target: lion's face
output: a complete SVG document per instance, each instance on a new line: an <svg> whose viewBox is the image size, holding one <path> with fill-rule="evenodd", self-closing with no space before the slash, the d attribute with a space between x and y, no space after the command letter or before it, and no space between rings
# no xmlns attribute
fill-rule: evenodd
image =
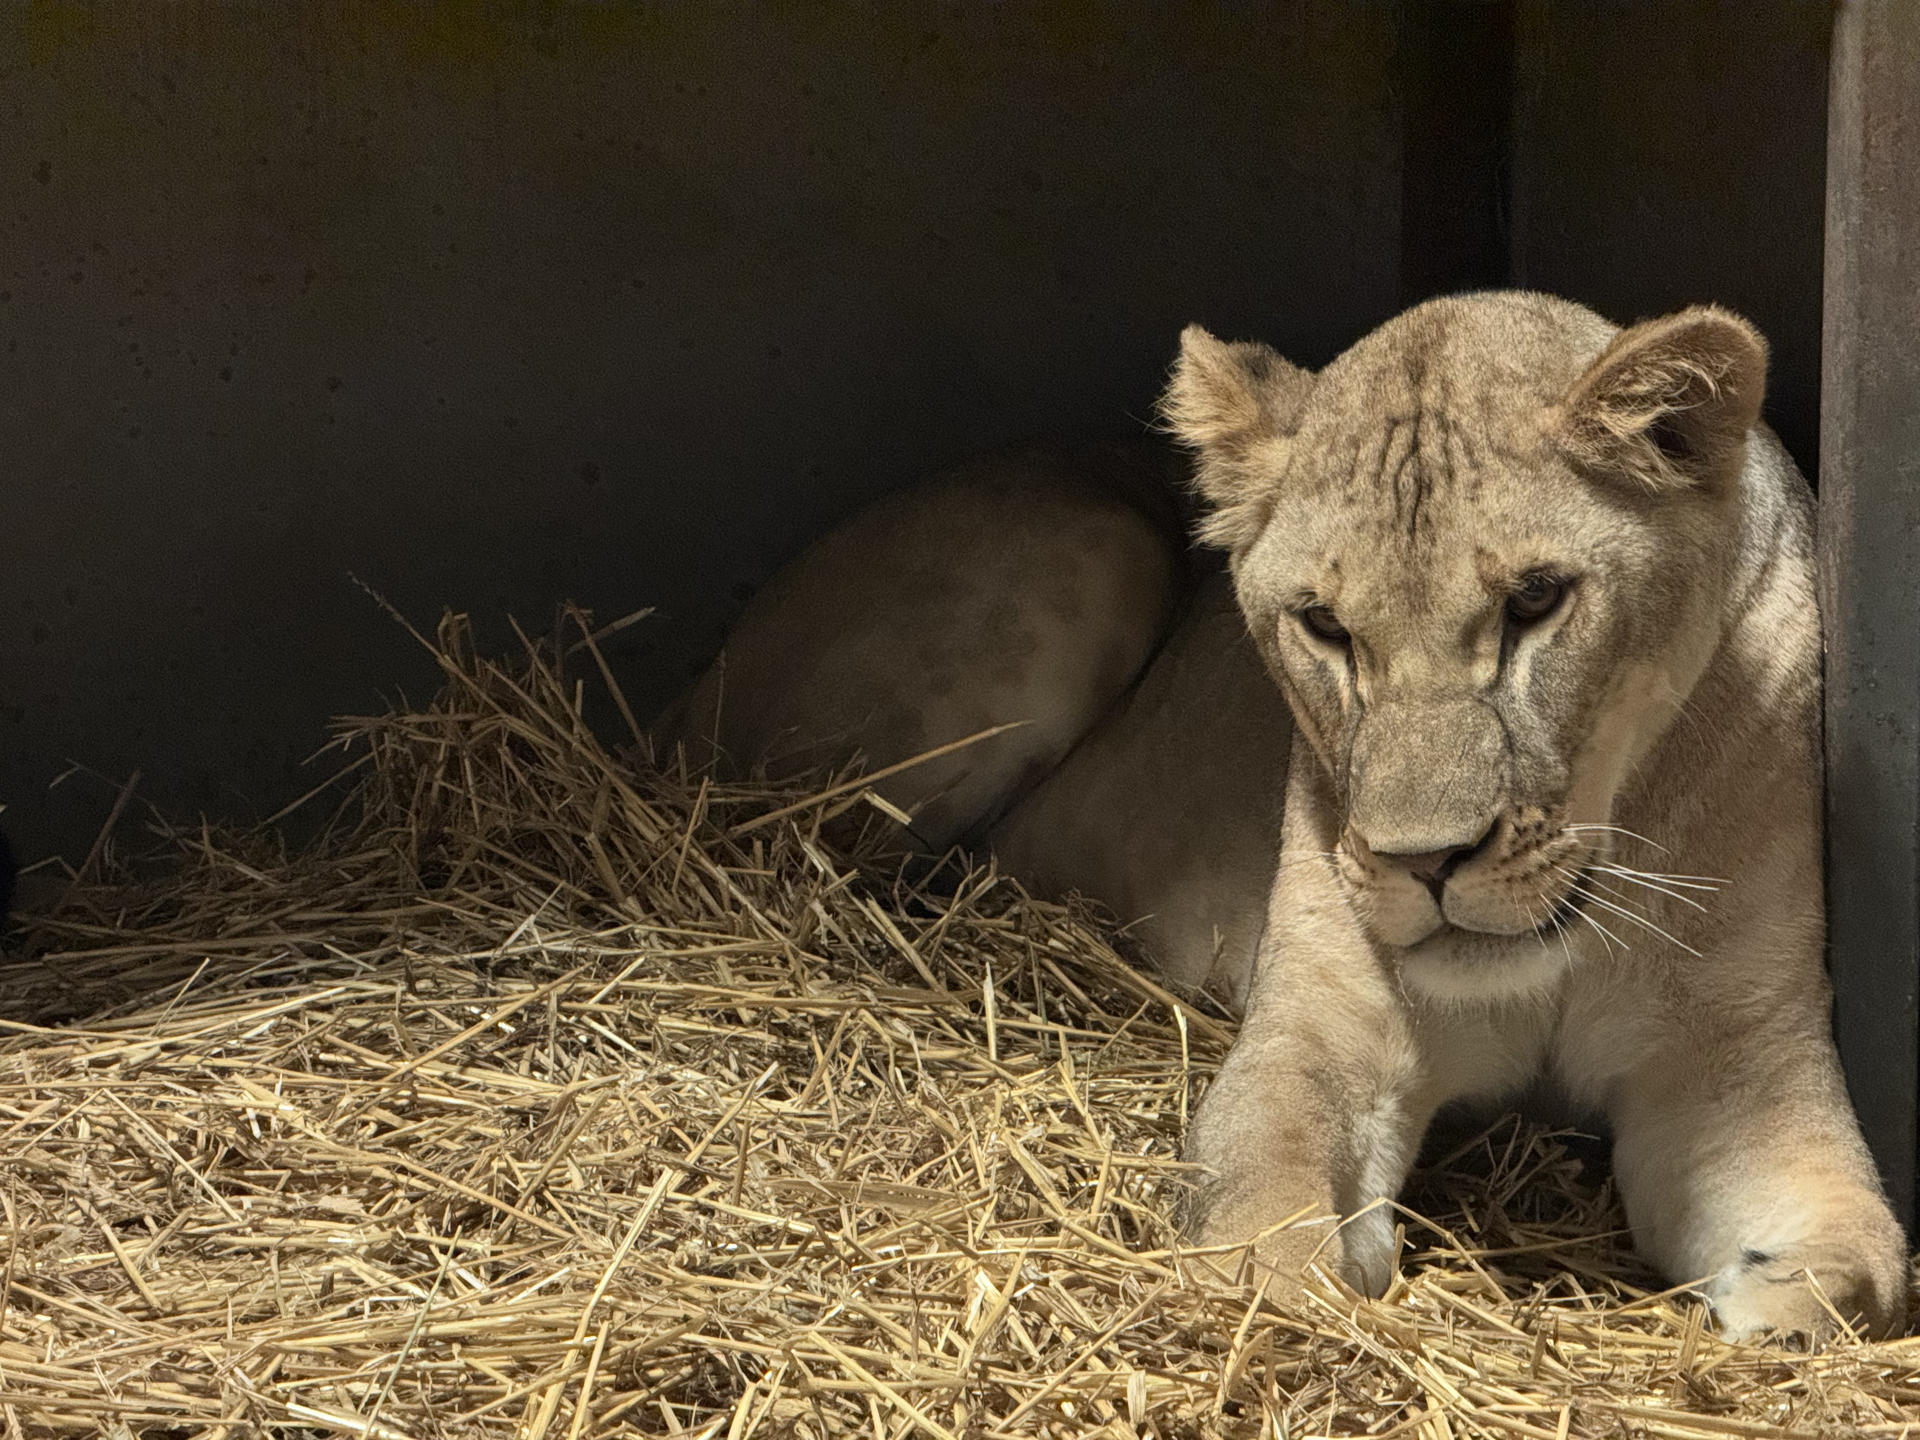
<svg viewBox="0 0 1920 1440"><path fill-rule="evenodd" d="M1492 959L1523 936L1530 958L1544 951L1537 938L1583 906L1604 925L1613 881L1591 868L1605 860L1616 794L1692 690L1719 637L1738 511L1735 501L1745 433L1757 416L1765 352L1746 324L1720 311L1696 310L1617 334L1586 310L1543 297L1502 295L1436 301L1398 318L1312 377L1265 351L1189 332L1166 408L1175 428L1200 449L1199 483L1216 505L1210 534L1230 549L1237 590L1253 635L1328 777L1340 814L1333 863L1361 921L1384 944Z"/></svg>

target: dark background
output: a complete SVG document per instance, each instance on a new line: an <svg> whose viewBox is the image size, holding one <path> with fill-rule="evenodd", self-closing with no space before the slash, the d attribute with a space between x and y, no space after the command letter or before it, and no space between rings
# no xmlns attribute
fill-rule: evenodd
<svg viewBox="0 0 1920 1440"><path fill-rule="evenodd" d="M1404 303L1465 286L1514 282L1563 292L1623 321L1703 298L1745 310L1774 342L1774 422L1805 467L1816 460L1828 7L1822 3L1435 3L892 5L87 4L48 0L0 17L0 801L24 856L85 849L127 773L168 813L252 816L307 787L326 717L431 687L427 660L349 579L357 575L419 620L447 605L542 623L564 596L610 617L657 604L618 644L635 707L651 710L710 653L741 593L858 501L967 453L1040 432L1124 433L1140 426L1187 320L1320 364Z"/></svg>

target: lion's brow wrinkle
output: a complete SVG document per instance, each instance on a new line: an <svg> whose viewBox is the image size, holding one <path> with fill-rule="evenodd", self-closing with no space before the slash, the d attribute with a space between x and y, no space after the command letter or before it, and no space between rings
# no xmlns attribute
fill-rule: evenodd
<svg viewBox="0 0 1920 1440"><path fill-rule="evenodd" d="M1417 411L1412 421L1413 433L1409 443L1409 454L1405 465L1411 467L1408 490L1407 531L1410 542L1418 539L1422 506L1438 478L1432 471L1425 456L1425 437L1423 433L1423 414Z"/></svg>
<svg viewBox="0 0 1920 1440"><path fill-rule="evenodd" d="M1377 490L1390 494L1395 525L1406 529L1411 539L1416 528L1425 470L1419 459L1421 436L1421 412L1416 408L1411 414L1390 416L1387 424L1375 483Z"/></svg>

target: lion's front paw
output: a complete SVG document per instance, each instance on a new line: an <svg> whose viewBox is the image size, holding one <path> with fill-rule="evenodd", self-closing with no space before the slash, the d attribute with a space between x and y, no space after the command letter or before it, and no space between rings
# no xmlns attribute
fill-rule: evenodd
<svg viewBox="0 0 1920 1440"><path fill-rule="evenodd" d="M1839 1332L1836 1315L1867 1336L1883 1336L1898 1327L1904 1315L1904 1272L1897 1278L1875 1272L1888 1267L1874 1265L1838 1246L1808 1246L1777 1254L1749 1249L1702 1287L1723 1337L1737 1342L1769 1339L1818 1343Z"/></svg>
<svg viewBox="0 0 1920 1440"><path fill-rule="evenodd" d="M1378 1216L1370 1213L1342 1224L1323 1212L1265 1232L1242 1216L1214 1214L1200 1229L1198 1239L1205 1247L1244 1246L1252 1239L1250 1249L1226 1249L1210 1258L1214 1270L1258 1283L1275 1303L1293 1304L1312 1280L1311 1271L1319 1270L1363 1294L1381 1295L1393 1279L1394 1245L1392 1227L1377 1224L1387 1217L1383 1207Z"/></svg>
<svg viewBox="0 0 1920 1440"><path fill-rule="evenodd" d="M1352 1284L1341 1237L1332 1231L1331 1218L1319 1222L1309 1221L1262 1237L1248 1246L1244 1235L1210 1228L1199 1236L1202 1244L1215 1252L1207 1257L1208 1266L1224 1278L1258 1286L1274 1304L1288 1307L1298 1304L1307 1287L1316 1283L1312 1272L1318 1270Z"/></svg>

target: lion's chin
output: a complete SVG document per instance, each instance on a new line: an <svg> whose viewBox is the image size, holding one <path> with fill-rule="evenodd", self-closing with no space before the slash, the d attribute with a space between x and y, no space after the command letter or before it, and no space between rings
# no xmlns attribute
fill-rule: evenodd
<svg viewBox="0 0 1920 1440"><path fill-rule="evenodd" d="M1448 924L1418 943L1398 950L1398 971L1409 988L1432 1000L1454 1003L1484 1003L1529 998L1549 990L1569 968L1572 951L1529 929L1516 933L1494 933L1469 930Z"/></svg>
<svg viewBox="0 0 1920 1440"><path fill-rule="evenodd" d="M1570 885L1543 920L1538 909L1518 914L1509 906L1490 902L1483 909L1449 894L1444 916L1436 905L1430 922L1417 937L1395 946L1401 975L1409 988L1429 999L1452 1004L1523 1000L1549 991L1572 964L1574 948L1563 942L1568 924L1579 915L1581 899L1577 884Z"/></svg>

